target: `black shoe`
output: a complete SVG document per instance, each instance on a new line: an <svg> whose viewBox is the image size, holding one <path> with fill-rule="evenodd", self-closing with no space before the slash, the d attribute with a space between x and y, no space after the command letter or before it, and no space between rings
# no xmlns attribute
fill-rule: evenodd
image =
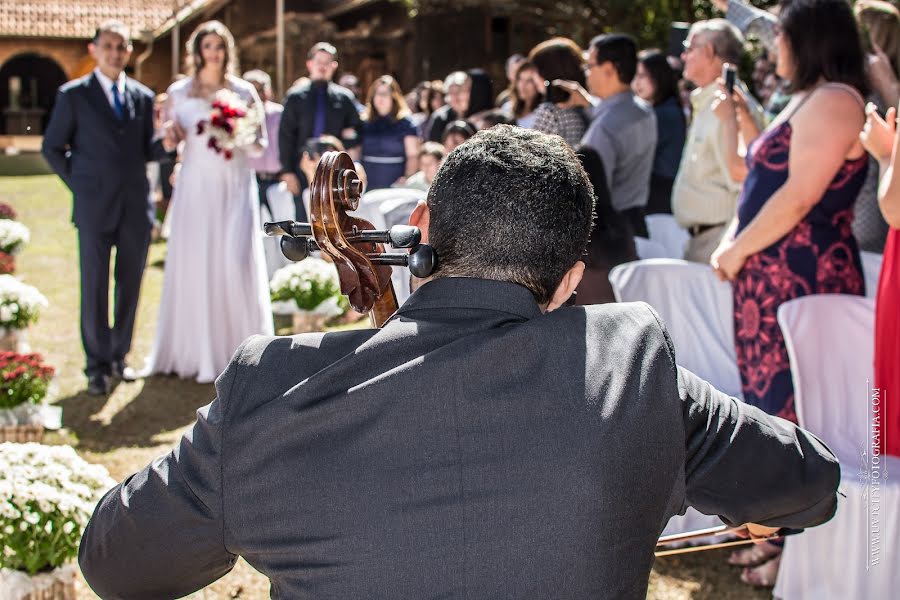
<svg viewBox="0 0 900 600"><path fill-rule="evenodd" d="M114 361L111 366L112 368L112 376L117 379L127 382L132 382L140 378L138 374L134 369L125 365L124 361Z"/></svg>
<svg viewBox="0 0 900 600"><path fill-rule="evenodd" d="M94 396L107 395L111 392L111 382L110 377L104 374L96 374L88 377L88 382L87 393Z"/></svg>

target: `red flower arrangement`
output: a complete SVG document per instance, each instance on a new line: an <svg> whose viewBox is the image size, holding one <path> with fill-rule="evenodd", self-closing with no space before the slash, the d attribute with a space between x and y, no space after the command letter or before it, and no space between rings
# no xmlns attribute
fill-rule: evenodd
<svg viewBox="0 0 900 600"><path fill-rule="evenodd" d="M0 202L0 219L7 219L14 220L17 218L17 214L13 207L6 203Z"/></svg>
<svg viewBox="0 0 900 600"><path fill-rule="evenodd" d="M0 274L13 274L15 271L15 258L13 255L0 251Z"/></svg>
<svg viewBox="0 0 900 600"><path fill-rule="evenodd" d="M208 120L197 122L197 134L201 135L208 132L209 136L208 147L217 153L221 153L226 160L231 160L235 149L252 145L256 140L257 132L261 124L261 118L257 110L251 110L245 102L236 94L229 90L221 90L216 95L212 105L212 111Z"/></svg>
<svg viewBox="0 0 900 600"><path fill-rule="evenodd" d="M27 402L37 404L45 397L49 383L55 373L55 369L51 366L44 364L42 355L35 353L23 354L7 351L0 353L0 409L7 408L12 408Z"/></svg>

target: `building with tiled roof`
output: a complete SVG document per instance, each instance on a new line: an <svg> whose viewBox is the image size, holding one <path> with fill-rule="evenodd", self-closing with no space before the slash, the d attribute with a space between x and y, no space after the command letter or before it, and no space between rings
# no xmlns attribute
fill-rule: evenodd
<svg viewBox="0 0 900 600"><path fill-rule="evenodd" d="M172 16L176 5L186 4L185 0L0 0L0 37L29 37L63 39L91 39L98 23L113 19L122 21L130 27L136 36L142 30L154 30Z"/></svg>

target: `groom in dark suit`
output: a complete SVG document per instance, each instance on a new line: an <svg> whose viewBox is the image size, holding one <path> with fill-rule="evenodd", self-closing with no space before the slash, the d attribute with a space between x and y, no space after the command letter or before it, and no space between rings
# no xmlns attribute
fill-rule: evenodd
<svg viewBox="0 0 900 600"><path fill-rule="evenodd" d="M43 141L42 154L73 193L72 219L78 231L81 280L81 334L87 361L88 392L95 395L107 394L111 388L111 376L131 381L136 375L123 361L130 349L140 288L154 216L146 173L146 162L151 158L153 137L153 94L149 89L123 74L132 49L127 27L119 22L107 22L100 26L88 48L98 66L91 74L68 83L60 88ZM111 250L116 247L114 313L114 326L109 325L108 293Z"/></svg>
<svg viewBox="0 0 900 600"><path fill-rule="evenodd" d="M676 364L676 352L656 313L644 303L564 307L579 282L593 214L593 188L573 151L560 137L503 125L482 131L450 153L411 219L438 254L440 266L381 329L249 338L216 383L218 399L198 411L198 421L176 448L109 492L99 504L82 538L78 562L88 583L103 599L171 599L191 593L230 571L239 555L270 578L272 598L645 599L656 540L670 516L691 506L735 524L809 528L832 518L841 469L831 451L809 431L727 396ZM752 525L751 534L773 531Z"/></svg>

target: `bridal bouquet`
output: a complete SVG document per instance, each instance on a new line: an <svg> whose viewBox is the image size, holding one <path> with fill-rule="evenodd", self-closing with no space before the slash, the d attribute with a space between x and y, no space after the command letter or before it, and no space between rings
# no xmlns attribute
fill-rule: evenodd
<svg viewBox="0 0 900 600"><path fill-rule="evenodd" d="M70 446L48 446L32 443L23 444L2 443L0 449L0 566L33 574L54 569L77 555L82 532L102 494L115 485L104 467L87 463Z"/></svg>
<svg viewBox="0 0 900 600"><path fill-rule="evenodd" d="M30 233L27 227L23 224L10 219L0 219L0 252L8 254L13 254L19 251L30 239Z"/></svg>
<svg viewBox="0 0 900 600"><path fill-rule="evenodd" d="M48 300L35 288L23 283L11 275L0 275L0 329L7 330L14 330L23 329L37 320L40 310L48 307Z"/></svg>
<svg viewBox="0 0 900 600"><path fill-rule="evenodd" d="M212 111L208 120L200 121L197 126L197 134L209 133L208 147L214 151L223 155L226 160L231 160L234 150L252 145L257 139L257 133L262 122L260 111L251 107L238 95L230 90L220 90L215 96L212 105Z"/></svg>

